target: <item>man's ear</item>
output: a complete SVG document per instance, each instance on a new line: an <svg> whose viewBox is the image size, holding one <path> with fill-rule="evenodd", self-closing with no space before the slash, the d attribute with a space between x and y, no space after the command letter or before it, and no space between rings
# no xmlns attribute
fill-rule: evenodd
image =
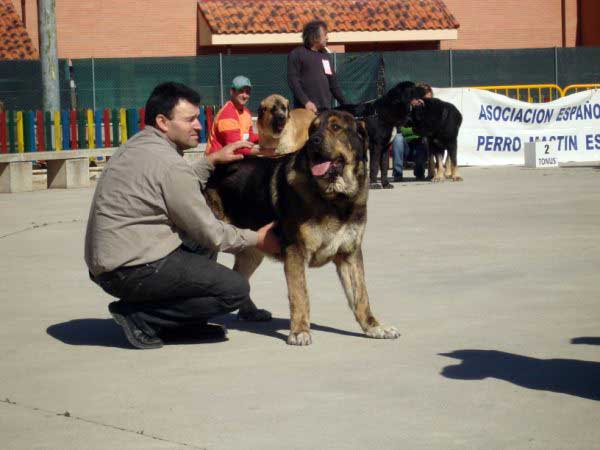
<svg viewBox="0 0 600 450"><path fill-rule="evenodd" d="M169 126L168 121L169 120L166 116L162 114L158 114L155 120L156 124L156 128L157 128L165 134L168 130Z"/></svg>

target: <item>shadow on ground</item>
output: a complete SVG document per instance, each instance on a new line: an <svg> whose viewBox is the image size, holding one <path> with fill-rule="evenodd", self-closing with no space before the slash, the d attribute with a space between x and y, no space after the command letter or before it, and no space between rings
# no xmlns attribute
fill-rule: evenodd
<svg viewBox="0 0 600 450"><path fill-rule="evenodd" d="M78 346L80 345L113 347L130 349L131 347L127 341L120 326L112 319L82 318L84 319L76 319L52 325L47 328L47 333L54 338L66 344Z"/></svg>
<svg viewBox="0 0 600 450"><path fill-rule="evenodd" d="M113 319L84 318L67 321L49 326L46 331L52 337L68 345L100 346L130 349L132 348L127 341L121 328ZM258 334L280 339L286 341L289 328L289 319L275 318L268 322L249 322L238 320L235 313L210 321L216 323L223 324L230 330L236 330ZM311 323L311 330L327 332L356 337L365 337L360 333L356 333ZM164 342L168 344L198 344L222 342L222 340L191 340L180 339Z"/></svg>
<svg viewBox="0 0 600 450"><path fill-rule="evenodd" d="M600 345L600 337L576 337L578 338L574 338L571 340L571 344L575 344L596 345Z"/></svg>
<svg viewBox="0 0 600 450"><path fill-rule="evenodd" d="M480 380L486 378L494 378L506 381L528 389L556 392L593 400L600 401L600 362L565 359L540 359L493 350L487 350L465 349L439 355L462 360L461 364L445 367L440 374L448 378L466 380Z"/></svg>
<svg viewBox="0 0 600 450"><path fill-rule="evenodd" d="M574 165L570 166L564 165L560 165L561 170L562 169L587 169L600 170L600 166L598 165L581 163L580 165Z"/></svg>
<svg viewBox="0 0 600 450"><path fill-rule="evenodd" d="M288 336L290 323L289 319L280 318L274 317L271 321L265 322L250 322L238 320L236 314L230 314L213 321L225 325L228 329L254 333L276 338L286 341ZM311 323L311 330L331 333L355 337L365 337L364 334L339 329L327 326Z"/></svg>

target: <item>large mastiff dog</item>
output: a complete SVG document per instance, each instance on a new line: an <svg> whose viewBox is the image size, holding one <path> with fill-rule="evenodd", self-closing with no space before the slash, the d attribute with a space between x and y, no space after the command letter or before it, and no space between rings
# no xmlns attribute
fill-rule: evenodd
<svg viewBox="0 0 600 450"><path fill-rule="evenodd" d="M288 100L282 96L277 94L273 94L262 100L258 111L257 126L259 137L259 144L262 149L272 149L276 155L280 155L296 151L303 147L308 138L308 132L310 124L316 115L310 111L303 108L290 110Z"/></svg>
<svg viewBox="0 0 600 450"><path fill-rule="evenodd" d="M243 228L256 229L272 221L277 221L282 247L280 258L283 262L288 289L291 315L291 328L287 343L293 345L307 345L311 343L308 293L305 272L306 267L319 267L329 262L335 264L350 307L357 321L367 336L375 338L396 338L400 335L395 328L382 326L371 312L365 281L361 246L367 218L368 176L366 164L367 156L367 134L347 112L327 111L316 117L311 126L307 143L299 151L277 158L248 158L231 164L219 166L209 181L205 195L217 217ZM262 260L263 254L253 248L236 255L234 269L250 277Z"/></svg>

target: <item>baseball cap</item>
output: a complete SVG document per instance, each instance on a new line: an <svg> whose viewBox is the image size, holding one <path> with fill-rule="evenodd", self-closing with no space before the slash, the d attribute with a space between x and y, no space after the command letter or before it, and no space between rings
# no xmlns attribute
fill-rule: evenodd
<svg viewBox="0 0 600 450"><path fill-rule="evenodd" d="M238 90L242 89L245 87L252 87L250 80L246 77L241 75L235 77L232 81L231 88Z"/></svg>

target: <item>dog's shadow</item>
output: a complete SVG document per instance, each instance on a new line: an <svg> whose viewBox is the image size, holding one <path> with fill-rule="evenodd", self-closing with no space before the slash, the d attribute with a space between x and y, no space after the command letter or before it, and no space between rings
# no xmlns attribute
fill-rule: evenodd
<svg viewBox="0 0 600 450"><path fill-rule="evenodd" d="M96 346L129 349L133 348L127 341L121 328L113 319L84 318L75 319L49 326L46 331L48 335L66 344L76 346ZM250 322L238 320L236 313L216 318L210 321L225 325L228 329L259 334L287 341L287 330L289 330L289 319L275 318L266 322ZM311 323L311 330L322 331L356 337L364 337L364 334L342 330L335 328ZM214 340L177 340L172 344L198 344L219 342Z"/></svg>
<svg viewBox="0 0 600 450"><path fill-rule="evenodd" d="M258 334L276 338L286 341L288 335L290 323L289 319L273 317L272 320L264 322L251 322L237 319L237 314L230 314L215 319L213 322L224 325L231 330L236 330ZM365 337L364 334L339 329L332 327L311 323L311 331L319 331L355 337Z"/></svg>

